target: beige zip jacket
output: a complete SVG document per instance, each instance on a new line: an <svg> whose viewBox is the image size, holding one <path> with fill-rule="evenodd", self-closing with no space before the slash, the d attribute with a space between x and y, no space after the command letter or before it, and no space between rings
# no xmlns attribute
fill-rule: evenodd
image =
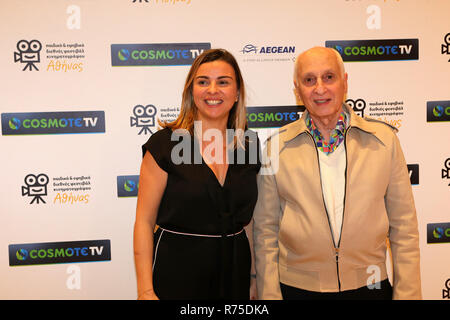
<svg viewBox="0 0 450 320"><path fill-rule="evenodd" d="M267 151L271 158L266 168L271 169L273 174L259 174L258 179L258 199L254 213L254 244L259 299L282 299L279 282L309 291L324 292L335 292L360 288L367 285L374 278L381 281L387 278L386 261L387 237L391 245L393 270L393 299L421 299L420 261L418 227L413 195L406 163L394 128L380 121L360 118L344 103L344 109L351 116L345 139L346 157L347 161L343 220L340 239L335 247L323 198L317 149L305 122L306 110L301 119L283 127L267 140Z"/></svg>

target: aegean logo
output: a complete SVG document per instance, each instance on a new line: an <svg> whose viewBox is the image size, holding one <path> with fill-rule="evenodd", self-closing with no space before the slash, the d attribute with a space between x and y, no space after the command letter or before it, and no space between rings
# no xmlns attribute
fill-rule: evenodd
<svg viewBox="0 0 450 320"><path fill-rule="evenodd" d="M243 62L291 62L295 60L296 51L296 47L291 45L269 44L258 46L251 44L246 44L238 51L242 53L243 58Z"/></svg>
<svg viewBox="0 0 450 320"><path fill-rule="evenodd" d="M249 53L270 54L294 53L295 53L295 46L276 46L278 45L272 46L271 45L265 46L257 47L252 44L249 44L244 46L241 52L245 54Z"/></svg>

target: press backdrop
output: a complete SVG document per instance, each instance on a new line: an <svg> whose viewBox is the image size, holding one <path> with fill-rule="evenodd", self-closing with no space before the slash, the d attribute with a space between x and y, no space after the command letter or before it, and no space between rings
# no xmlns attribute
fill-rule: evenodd
<svg viewBox="0 0 450 320"><path fill-rule="evenodd" d="M240 64L248 91L249 124L258 131L263 142L269 131L296 119L303 109L294 98L292 77L295 56L309 47L327 45L338 49L343 56L349 77L348 102L361 114L385 121L399 129L399 136L410 171L419 222L423 295L425 299L447 299L450 274L450 208L449 204L450 132L450 2L446 0L333 0L323 1L301 0L266 1L248 0L209 1L205 0L35 0L31 1L1 1L0 6L0 71L1 150L0 219L0 299L136 299L136 287L132 241L142 144L157 130L157 119L170 120L178 115L183 84L191 62L204 49L222 47L233 53Z"/></svg>

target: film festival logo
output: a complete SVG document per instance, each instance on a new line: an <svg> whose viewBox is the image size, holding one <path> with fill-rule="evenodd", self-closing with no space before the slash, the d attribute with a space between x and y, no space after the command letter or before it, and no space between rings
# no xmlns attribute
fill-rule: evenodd
<svg viewBox="0 0 450 320"><path fill-rule="evenodd" d="M67 43L63 42L53 43L46 43L42 44L39 40L34 39L30 41L26 40L19 40L16 46L18 51L14 51L14 62L17 63L26 64L22 71L32 71L34 70L39 71L37 64L42 62L40 58L48 59L46 71L68 72L69 71L83 72L83 59L85 59L85 47L83 43ZM46 49L42 52L40 51L44 48Z"/></svg>
<svg viewBox="0 0 450 320"><path fill-rule="evenodd" d="M25 184L21 188L21 193L23 197L31 198L31 202L28 204L34 204L47 203L44 198L50 195L49 190L56 194L51 196L53 199L53 204L69 205L80 204L88 204L90 200L90 193L92 189L91 176L79 175L81 176L61 176L52 178L52 182L49 187L50 179L48 175L43 173L38 174L28 174L24 179Z"/></svg>
<svg viewBox="0 0 450 320"><path fill-rule="evenodd" d="M157 111L156 107L150 104L145 106L141 105L136 105L133 109L133 116L130 117L130 126L140 128L138 135L145 134L150 133L148 134L153 134L150 128L155 126L155 118Z"/></svg>
<svg viewBox="0 0 450 320"><path fill-rule="evenodd" d="M36 71L40 70L36 67L36 63L40 63L40 52L42 48L42 45L40 41L36 40L26 41L28 40L20 40L17 45L18 52L14 52L14 62L17 63L17 62L25 64L23 71L27 70L32 71L34 67Z"/></svg>
<svg viewBox="0 0 450 320"><path fill-rule="evenodd" d="M445 54L449 55L450 53L450 33L447 33L444 38L444 44L442 44L441 49L441 54ZM450 59L447 61L450 62Z"/></svg>
<svg viewBox="0 0 450 320"><path fill-rule="evenodd" d="M46 203L42 197L47 196L47 187L49 180L49 178L46 174L42 173L38 175L29 174L24 178L25 186L22 186L22 196L32 197L30 204L33 204L36 200L36 204L39 204L41 200L41 202Z"/></svg>
<svg viewBox="0 0 450 320"><path fill-rule="evenodd" d="M441 174L441 178L444 179L450 179L450 158L449 158L445 160L444 165L444 169L442 169ZM450 187L450 182L449 185Z"/></svg>
<svg viewBox="0 0 450 320"><path fill-rule="evenodd" d="M400 129L402 120L400 116L404 115L404 102L396 100L394 101L366 101L363 99L359 98L357 99L348 99L344 102L349 106L352 107L353 111L359 116L363 118L368 117L385 122L391 126Z"/></svg>

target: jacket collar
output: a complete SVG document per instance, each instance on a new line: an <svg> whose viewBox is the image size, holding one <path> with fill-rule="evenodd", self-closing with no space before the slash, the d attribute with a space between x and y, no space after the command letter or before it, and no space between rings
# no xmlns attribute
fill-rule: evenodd
<svg viewBox="0 0 450 320"><path fill-rule="evenodd" d="M352 108L345 103L343 103L343 109L349 116L348 128L357 128L365 132L373 135L384 144L383 140L385 136L380 132L379 128L376 123L379 122L385 123L377 120L367 120L359 116L354 112ZM306 125L306 117L308 113L306 109L301 118L294 122L280 129L280 133L282 136L282 140L285 144L299 135L304 133L308 133L308 129ZM397 128L392 127L396 132Z"/></svg>

